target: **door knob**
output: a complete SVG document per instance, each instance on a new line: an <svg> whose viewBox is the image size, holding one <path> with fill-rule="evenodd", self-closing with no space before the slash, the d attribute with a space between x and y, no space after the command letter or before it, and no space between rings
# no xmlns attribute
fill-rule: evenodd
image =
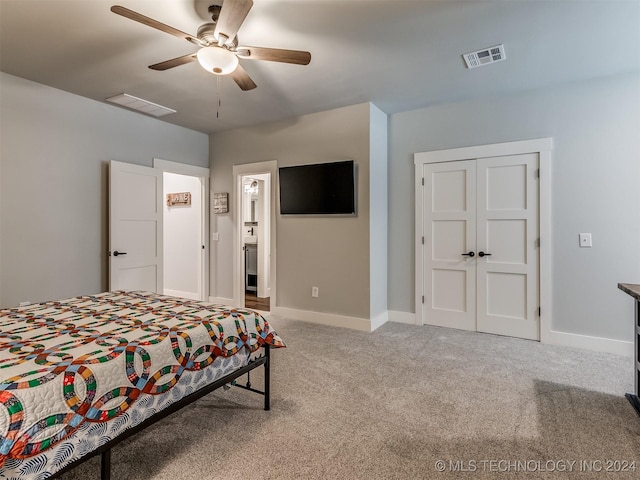
<svg viewBox="0 0 640 480"><path fill-rule="evenodd" d="M479 257L490 256L492 255L490 253L486 253L482 251L481 251L478 253Z"/></svg>
<svg viewBox="0 0 640 480"><path fill-rule="evenodd" d="M474 257L475 255L476 254L472 251L471 251L468 253L460 254L464 256Z"/></svg>
<svg viewBox="0 0 640 480"><path fill-rule="evenodd" d="M115 251L114 254L114 256L124 255L128 254L125 252L121 252Z"/></svg>

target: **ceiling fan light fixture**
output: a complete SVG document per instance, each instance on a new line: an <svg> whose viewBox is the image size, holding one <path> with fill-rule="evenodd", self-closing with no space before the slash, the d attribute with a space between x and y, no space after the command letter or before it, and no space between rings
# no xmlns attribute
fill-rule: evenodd
<svg viewBox="0 0 640 480"><path fill-rule="evenodd" d="M213 46L201 48L197 53L197 57L200 64L204 69L211 73L219 75L226 75L232 73L237 67L239 63L238 59L235 54L223 48Z"/></svg>

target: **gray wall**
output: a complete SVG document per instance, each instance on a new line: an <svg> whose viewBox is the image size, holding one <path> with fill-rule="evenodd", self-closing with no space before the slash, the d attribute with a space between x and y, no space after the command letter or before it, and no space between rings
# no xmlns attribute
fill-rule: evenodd
<svg viewBox="0 0 640 480"><path fill-rule="evenodd" d="M630 298L617 290L617 282L640 283L640 106L640 78L636 74L596 80L521 94L439 106L392 115L390 119L389 210L389 310L414 313L414 184L413 153L434 150L553 136L552 171L552 279L553 297L552 328L558 331L632 341L632 303ZM593 249L578 248L579 232L592 232Z"/></svg>
<svg viewBox="0 0 640 480"><path fill-rule="evenodd" d="M74 95L0 72L0 130L2 137L0 144L0 167L2 174L0 181L0 293L0 306L13 306L22 301L39 301L104 291L108 286L108 267L107 260L108 238L107 195L108 161L114 160L151 166L153 157L206 167L208 163L208 136L132 112Z"/></svg>
<svg viewBox="0 0 640 480"><path fill-rule="evenodd" d="M379 186L378 135L383 135L382 118L368 103L258 127L216 134L212 137L4 74L0 76L0 306L10 306L24 300L37 301L105 290L107 286L107 161L111 159L151 166L154 157L207 167L211 145L212 191L232 191L232 165L276 159L281 166L353 158L359 165L359 214L357 218L278 218L278 306L368 318L384 306L378 299L382 268L375 261L385 246L370 235L379 235L386 218L378 213L385 203L376 193ZM414 205L413 152L553 136L554 140L552 167L553 328L559 331L626 340L631 340L632 302L615 288L619 281L640 283L640 135L640 81L638 75L626 75L515 95L438 106L392 115L389 120L388 214L388 310L414 312ZM214 215L212 229L221 233L217 254L212 261L212 296L232 298L232 215ZM579 232L592 232L594 248L580 249L576 238ZM320 286L320 299L310 299L310 286ZM376 208L369 217L369 202Z"/></svg>
<svg viewBox="0 0 640 480"><path fill-rule="evenodd" d="M213 192L233 193L232 166L271 160L277 160L279 166L316 163L352 159L356 162L358 179L358 213L356 217L305 217L276 215L277 261L275 306L369 319L369 196L369 131L370 105L366 103L255 127L239 129L211 135L211 171ZM212 231L220 233L220 239L212 250L211 281L213 297L233 298L233 213L236 207L231 203L229 215L213 215ZM319 286L319 298L311 298L311 286Z"/></svg>

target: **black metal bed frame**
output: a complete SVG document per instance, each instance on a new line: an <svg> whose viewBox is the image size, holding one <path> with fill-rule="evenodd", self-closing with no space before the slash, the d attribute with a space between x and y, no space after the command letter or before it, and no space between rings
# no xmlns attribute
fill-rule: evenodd
<svg viewBox="0 0 640 480"><path fill-rule="evenodd" d="M264 355L251 359L248 364L228 374L185 397L153 415L134 427L124 431L116 437L83 457L76 460L57 472L50 478L55 479L95 456L101 455L101 471L100 476L101 480L110 480L111 470L111 449L124 440L151 425L217 389L229 384L260 394L264 396L264 411L270 410L270 345L264 345ZM264 364L264 391L255 389L251 386L249 373ZM244 374L248 375L247 384L243 385L237 383L236 379Z"/></svg>

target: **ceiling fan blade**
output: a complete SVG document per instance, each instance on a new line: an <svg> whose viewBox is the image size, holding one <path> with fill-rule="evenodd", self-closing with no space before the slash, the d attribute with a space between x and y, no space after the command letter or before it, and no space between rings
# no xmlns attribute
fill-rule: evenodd
<svg viewBox="0 0 640 480"><path fill-rule="evenodd" d="M161 71L167 70L184 64L190 63L197 59L197 54L193 53L155 64L149 66L149 68L154 70Z"/></svg>
<svg viewBox="0 0 640 480"><path fill-rule="evenodd" d="M216 38L220 39L220 34L224 35L227 39L222 43L227 43L232 42L253 5L253 0L224 0L221 9L219 17L217 20L214 34Z"/></svg>
<svg viewBox="0 0 640 480"><path fill-rule="evenodd" d="M230 75L240 88L244 91L251 90L257 87L255 83L249 76L240 64Z"/></svg>
<svg viewBox="0 0 640 480"><path fill-rule="evenodd" d="M282 49L268 48L247 46L237 47L237 55L242 58L270 61L303 65L309 65L311 58L310 52L304 51Z"/></svg>
<svg viewBox="0 0 640 480"><path fill-rule="evenodd" d="M164 32L186 40L201 46L201 42L195 37L177 29L145 16L127 8L117 5L111 7L112 12Z"/></svg>

